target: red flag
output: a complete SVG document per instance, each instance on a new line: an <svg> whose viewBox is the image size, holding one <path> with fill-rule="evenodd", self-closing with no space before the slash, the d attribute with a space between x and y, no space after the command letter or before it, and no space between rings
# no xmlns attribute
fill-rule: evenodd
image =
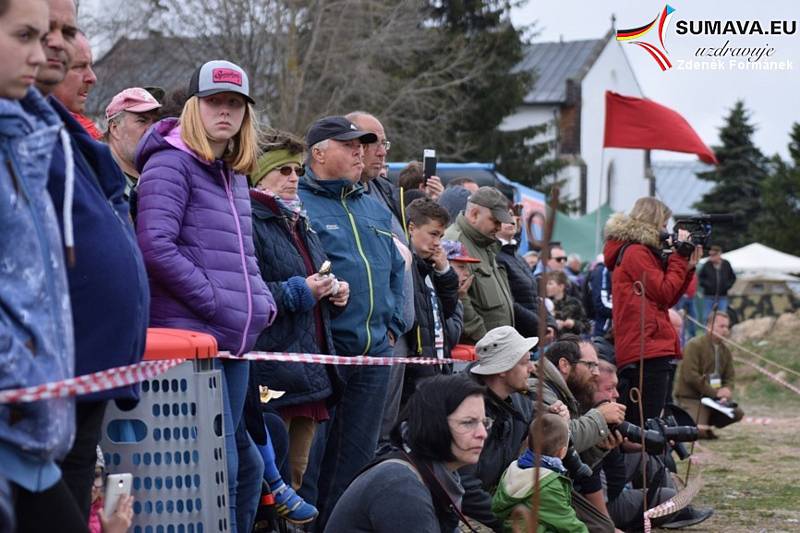
<svg viewBox="0 0 800 533"><path fill-rule="evenodd" d="M610 91L606 91L606 113L604 147L651 149L657 149L697 154L702 161L711 164L719 164L713 152L700 138L691 126L679 113L650 100L621 95Z"/></svg>

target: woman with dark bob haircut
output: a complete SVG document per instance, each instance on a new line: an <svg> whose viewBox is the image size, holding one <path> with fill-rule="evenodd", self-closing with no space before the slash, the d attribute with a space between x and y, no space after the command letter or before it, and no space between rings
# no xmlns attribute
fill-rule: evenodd
<svg viewBox="0 0 800 533"><path fill-rule="evenodd" d="M391 533L399 531L426 533L452 532L458 527L463 490L457 470L464 466L477 463L492 421L485 417L483 393L485 388L462 374L437 376L421 381L402 413L392 433L395 451L383 456L363 470L348 487L337 503L325 528L325 533Z"/></svg>

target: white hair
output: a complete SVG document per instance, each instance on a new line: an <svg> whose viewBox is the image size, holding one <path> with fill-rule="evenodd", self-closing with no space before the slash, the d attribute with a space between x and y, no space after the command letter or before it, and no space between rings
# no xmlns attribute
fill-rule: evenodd
<svg viewBox="0 0 800 533"><path fill-rule="evenodd" d="M575 253L571 254L569 254L568 259L570 261L576 261L581 262L581 258L579 254Z"/></svg>
<svg viewBox="0 0 800 533"><path fill-rule="evenodd" d="M315 143L312 147L311 145L311 150L315 149L315 148L321 151L324 151L328 149L330 139L326 139Z"/></svg>

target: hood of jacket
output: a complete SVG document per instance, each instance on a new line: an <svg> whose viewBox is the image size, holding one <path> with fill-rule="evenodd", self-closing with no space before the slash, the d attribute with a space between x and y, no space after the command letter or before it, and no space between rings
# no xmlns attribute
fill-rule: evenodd
<svg viewBox="0 0 800 533"><path fill-rule="evenodd" d="M57 127L61 127L62 123L58 116L36 89L32 87L22 100L0 99L0 135L7 137L15 137L30 134L37 128L37 124Z"/></svg>
<svg viewBox="0 0 800 533"><path fill-rule="evenodd" d="M613 270L616 265L618 254L625 244L638 243L656 249L660 249L660 231L656 226L633 219L623 213L616 213L610 217L606 224L605 229L606 244L604 250L604 261L607 268Z"/></svg>
<svg viewBox="0 0 800 533"><path fill-rule="evenodd" d="M192 156L201 163L207 165L211 165L215 162L210 162L200 157L192 150L187 146L181 137L181 128L179 119L171 117L160 120L152 125L144 134L137 147L134 164L139 172L143 172L145 165L150 158L157 153L166 150L177 149Z"/></svg>
<svg viewBox="0 0 800 533"><path fill-rule="evenodd" d="M566 399L565 403L569 409L571 417L575 417L580 416L579 407L578 403L568 386L564 378L561 374L556 366L546 358L540 358L536 365L543 364L544 381L543 386L547 387L550 386L557 390L557 396L561 399ZM529 381L529 389L534 396L536 391L538 379L536 377L537 373L535 371L533 376Z"/></svg>

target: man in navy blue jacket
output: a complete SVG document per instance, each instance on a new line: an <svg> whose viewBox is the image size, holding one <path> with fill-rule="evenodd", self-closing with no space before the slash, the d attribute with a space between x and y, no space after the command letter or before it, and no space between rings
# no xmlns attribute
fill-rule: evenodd
<svg viewBox="0 0 800 533"><path fill-rule="evenodd" d="M128 205L123 196L125 180L106 146L95 142L59 101L49 96L48 101L64 123L68 138L57 144L51 162L48 187L67 247L67 272L75 334L75 374L80 375L139 362L144 351L149 308L149 291L146 272L130 219ZM138 388L130 386L76 398L76 437L73 447L59 466L76 502L88 521L96 455L107 400L138 401ZM49 61L38 70L36 86L45 96L50 95L64 77L69 64L73 40L77 34L75 5L72 0L48 0L50 7L50 30L45 39L45 53ZM74 187L73 201L65 201L65 188L71 180ZM72 152L71 160L66 160L65 147Z"/></svg>
<svg viewBox="0 0 800 533"><path fill-rule="evenodd" d="M348 306L332 318L331 328L337 355L391 356L394 343L406 329L402 315L404 261L394 242L389 211L363 192L363 187L359 182L363 166L363 143L376 142L376 135L359 129L345 117L326 117L313 124L306 137L310 151L307 169L299 184L299 195L308 212L309 220L332 264L332 273L349 283L351 290ZM320 512L316 525L320 532L335 503L354 476L373 458L377 443L390 369L385 366L346 366L339 370L345 383L341 399L328 423L328 436L319 476L317 506ZM306 476L313 477L315 468L310 464ZM313 500L313 494L305 493L304 498Z"/></svg>

